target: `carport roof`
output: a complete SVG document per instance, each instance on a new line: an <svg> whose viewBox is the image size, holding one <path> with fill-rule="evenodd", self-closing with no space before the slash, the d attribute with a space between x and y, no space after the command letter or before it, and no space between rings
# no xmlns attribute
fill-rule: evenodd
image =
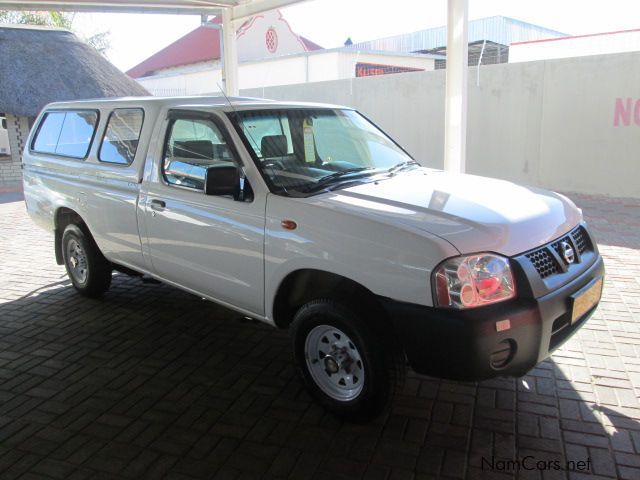
<svg viewBox="0 0 640 480"><path fill-rule="evenodd" d="M131 2L122 0L109 0L105 1L91 0L68 1L45 0L37 0L16 2L11 0L0 0L0 8L10 10L45 10L68 11L89 11L139 13L204 14L220 14L223 9L231 9L233 18L238 19L294 4L301 3L306 0L175 0L136 0Z"/></svg>

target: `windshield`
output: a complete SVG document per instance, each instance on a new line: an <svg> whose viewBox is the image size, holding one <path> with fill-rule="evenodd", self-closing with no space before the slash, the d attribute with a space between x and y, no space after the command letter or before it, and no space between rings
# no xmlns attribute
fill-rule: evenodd
<svg viewBox="0 0 640 480"><path fill-rule="evenodd" d="M285 194L294 192L306 194L333 188L357 181L364 181L373 175L391 170L396 166L414 162L411 158L382 132L354 110L312 109L281 109L276 110L242 111L235 115L238 128L263 174L277 191Z"/></svg>

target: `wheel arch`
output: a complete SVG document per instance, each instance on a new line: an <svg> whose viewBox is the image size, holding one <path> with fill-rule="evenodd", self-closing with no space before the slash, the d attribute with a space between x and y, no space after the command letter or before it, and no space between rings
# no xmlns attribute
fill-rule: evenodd
<svg viewBox="0 0 640 480"><path fill-rule="evenodd" d="M66 207L60 207L55 211L54 218L54 233L55 243L54 245L56 261L58 265L62 265L64 263L62 251L62 236L65 229L68 225L73 224L77 225L90 235L90 233L85 221L77 212L70 208Z"/></svg>
<svg viewBox="0 0 640 480"><path fill-rule="evenodd" d="M344 276L334 273L316 269L298 269L288 274L281 282L277 289L272 308L272 317L275 324L278 328L286 328L290 325L297 310L306 303L314 299L327 297L357 305L362 308L369 310L374 308L380 312L384 311L382 305L375 294L364 286L357 282Z"/></svg>

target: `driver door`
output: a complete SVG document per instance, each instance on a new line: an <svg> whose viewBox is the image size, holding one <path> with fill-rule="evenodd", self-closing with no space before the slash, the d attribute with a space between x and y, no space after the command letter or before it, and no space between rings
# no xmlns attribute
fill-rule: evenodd
<svg viewBox="0 0 640 480"><path fill-rule="evenodd" d="M166 129L161 161L154 166L158 169L145 180L146 188L141 202L146 226L148 251L154 272L164 279L245 311L259 315L264 315L264 272L263 253L266 194L248 194L242 201L230 195L206 195L205 190L206 175L216 175L216 167L235 165L242 167L237 151L221 118L206 112L172 112ZM251 191L247 184L244 191Z"/></svg>

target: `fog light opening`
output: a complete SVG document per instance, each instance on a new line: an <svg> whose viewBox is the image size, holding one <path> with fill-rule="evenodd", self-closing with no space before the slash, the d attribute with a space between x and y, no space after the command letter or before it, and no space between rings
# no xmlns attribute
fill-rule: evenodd
<svg viewBox="0 0 640 480"><path fill-rule="evenodd" d="M490 366L495 370L505 369L514 358L517 348L516 340L510 339L506 339L497 344L490 356Z"/></svg>

